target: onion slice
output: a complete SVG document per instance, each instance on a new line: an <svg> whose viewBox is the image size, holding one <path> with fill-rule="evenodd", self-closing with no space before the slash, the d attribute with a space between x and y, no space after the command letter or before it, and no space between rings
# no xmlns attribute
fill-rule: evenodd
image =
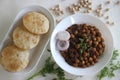
<svg viewBox="0 0 120 80"><path fill-rule="evenodd" d="M69 48L69 41L66 41L58 40L56 46L57 44L57 48L62 51L63 51Z"/></svg>
<svg viewBox="0 0 120 80"><path fill-rule="evenodd" d="M56 34L57 39L65 41L69 40L70 37L70 33L66 31L61 31L57 33L57 36Z"/></svg>

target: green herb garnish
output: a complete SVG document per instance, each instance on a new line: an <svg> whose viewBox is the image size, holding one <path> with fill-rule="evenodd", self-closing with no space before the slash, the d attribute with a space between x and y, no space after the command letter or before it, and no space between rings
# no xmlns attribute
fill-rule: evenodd
<svg viewBox="0 0 120 80"><path fill-rule="evenodd" d="M85 44L84 41L82 38L79 38L80 43L79 44L79 45L83 50L80 49L80 54L82 54L87 48L86 42Z"/></svg>
<svg viewBox="0 0 120 80"><path fill-rule="evenodd" d="M29 78L26 80L33 80L33 78L40 75L45 76L46 76L47 73L56 73L53 71L54 69L55 62L52 62L50 57L47 58L49 59L46 59L44 67L38 72L33 75Z"/></svg>
<svg viewBox="0 0 120 80"><path fill-rule="evenodd" d="M84 53L82 52L84 51L80 49L80 54Z"/></svg>
<svg viewBox="0 0 120 80"><path fill-rule="evenodd" d="M83 46L83 47L86 51L87 48L86 43L84 43Z"/></svg>
<svg viewBox="0 0 120 80"><path fill-rule="evenodd" d="M59 67L56 67L55 69L55 62L50 59L52 58L48 57L45 62L44 67L38 72L34 74L29 78L26 80L32 80L37 76L46 76L46 74L56 74L57 76L57 78L53 78L52 80L69 80L65 78L65 75L63 70Z"/></svg>
<svg viewBox="0 0 120 80"><path fill-rule="evenodd" d="M119 56L118 50L114 50L113 55L108 65L101 70L98 76L99 80L101 80L105 77L106 77L110 78L115 76L114 71L116 70L120 70L120 61L116 61L118 62L116 63L113 62L117 59L117 56Z"/></svg>
<svg viewBox="0 0 120 80"><path fill-rule="evenodd" d="M83 43L84 40L81 38L79 38L80 43Z"/></svg>

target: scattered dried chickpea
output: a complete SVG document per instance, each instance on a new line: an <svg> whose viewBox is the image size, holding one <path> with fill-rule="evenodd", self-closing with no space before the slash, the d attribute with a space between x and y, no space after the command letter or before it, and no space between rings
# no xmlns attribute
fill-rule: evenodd
<svg viewBox="0 0 120 80"><path fill-rule="evenodd" d="M120 3L120 1L117 1L115 4L119 5Z"/></svg>
<svg viewBox="0 0 120 80"><path fill-rule="evenodd" d="M110 4L110 1L106 1L106 4Z"/></svg>
<svg viewBox="0 0 120 80"><path fill-rule="evenodd" d="M53 8L50 9L55 13L55 15L59 16L63 14L64 14L63 9L62 11L59 4L57 5Z"/></svg>

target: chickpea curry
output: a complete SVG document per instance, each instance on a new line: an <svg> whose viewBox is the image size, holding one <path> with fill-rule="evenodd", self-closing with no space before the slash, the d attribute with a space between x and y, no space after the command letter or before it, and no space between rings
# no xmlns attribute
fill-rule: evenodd
<svg viewBox="0 0 120 80"><path fill-rule="evenodd" d="M66 29L66 32L67 30L70 34L69 44L70 44L68 49L63 51L60 51L61 54L64 58L67 63L72 66L77 67L83 68L88 67L92 65L93 65L98 62L99 58L103 53L105 48L104 40L99 30L94 26L93 26L86 24L75 24L71 26Z"/></svg>

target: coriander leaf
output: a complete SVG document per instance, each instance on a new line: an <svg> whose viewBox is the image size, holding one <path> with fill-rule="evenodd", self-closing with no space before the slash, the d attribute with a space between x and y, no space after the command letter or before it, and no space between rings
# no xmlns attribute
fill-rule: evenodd
<svg viewBox="0 0 120 80"><path fill-rule="evenodd" d="M56 69L57 75L59 80L66 80L65 77L64 71L59 67L57 68Z"/></svg>
<svg viewBox="0 0 120 80"><path fill-rule="evenodd" d="M84 53L82 52L84 51L80 49L80 54Z"/></svg>
<svg viewBox="0 0 120 80"><path fill-rule="evenodd" d="M45 64L42 70L41 69L39 73L41 73L41 75L45 76L46 73L55 73L53 72L54 68L55 62L51 61L51 60L50 56L45 62Z"/></svg>
<svg viewBox="0 0 120 80"><path fill-rule="evenodd" d="M26 80L32 80L35 78L33 77L40 76L46 76L46 74L56 74L57 76L57 78L53 78L52 80L69 80L65 78L65 74L63 70L59 67L55 67L55 62L50 59L52 58L48 57L45 61L45 63L42 69L38 72L34 74L29 78Z"/></svg>
<svg viewBox="0 0 120 80"><path fill-rule="evenodd" d="M85 43L84 42L83 47L86 51L87 47Z"/></svg>
<svg viewBox="0 0 120 80"><path fill-rule="evenodd" d="M84 40L81 38L79 38L81 44L82 43L83 43Z"/></svg>
<svg viewBox="0 0 120 80"><path fill-rule="evenodd" d="M99 80L102 80L102 78L106 77L108 73L108 68L106 67L104 67L100 72L99 76L98 74Z"/></svg>
<svg viewBox="0 0 120 80"><path fill-rule="evenodd" d="M118 50L114 50L113 53L113 55L111 61L116 60L117 56L119 56L119 54Z"/></svg>
<svg viewBox="0 0 120 80"><path fill-rule="evenodd" d="M114 75L113 70L108 73L108 77L111 78L115 76L115 73Z"/></svg>
<svg viewBox="0 0 120 80"><path fill-rule="evenodd" d="M33 80L33 78L40 75L45 76L46 76L47 73L54 73L54 68L55 62L51 61L51 59L52 58L48 57L45 62L45 64L43 68L38 72L34 74L29 78L26 80Z"/></svg>
<svg viewBox="0 0 120 80"><path fill-rule="evenodd" d="M116 70L120 70L120 61L117 61L117 63L114 63L114 59L115 61L119 55L119 54L118 50L114 50L113 53L112 57L108 65L101 70L98 76L99 80L101 80L105 77L111 78L115 76L114 71Z"/></svg>

